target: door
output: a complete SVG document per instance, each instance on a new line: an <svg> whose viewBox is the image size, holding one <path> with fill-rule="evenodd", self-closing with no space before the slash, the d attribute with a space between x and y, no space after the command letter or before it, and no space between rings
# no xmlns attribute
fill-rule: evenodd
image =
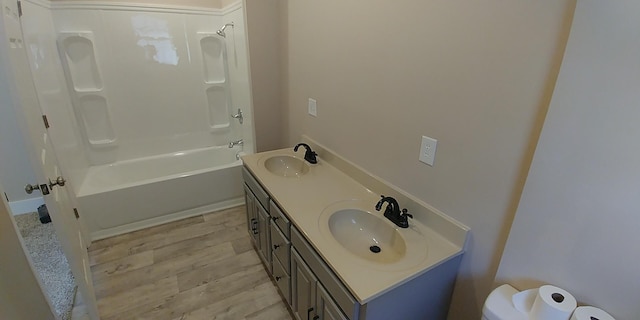
<svg viewBox="0 0 640 320"><path fill-rule="evenodd" d="M270 216L264 208L259 201L255 201L258 223L260 249L259 252L261 257L266 265L268 270L271 272L272 268L271 261L270 232Z"/></svg>
<svg viewBox="0 0 640 320"><path fill-rule="evenodd" d="M311 314L315 314L315 306L316 300L315 296L316 290L317 280L309 268L294 248L292 251L291 270L292 309L297 320L309 320L313 319Z"/></svg>
<svg viewBox="0 0 640 320"><path fill-rule="evenodd" d="M245 204L246 208L247 218L248 231L251 238L257 248L260 248L260 240L259 236L258 223L256 211L256 200L254 195L252 191L244 184L245 198Z"/></svg>
<svg viewBox="0 0 640 320"><path fill-rule="evenodd" d="M347 320L347 319L321 284L317 284L317 301L316 306L317 308L318 320Z"/></svg>
<svg viewBox="0 0 640 320"><path fill-rule="evenodd" d="M51 320L55 319L52 309L41 289L30 262L21 243L18 231L14 223L6 201L2 197L0 207L0 258L0 304L0 319L34 319ZM0 194L4 191L0 186Z"/></svg>
<svg viewBox="0 0 640 320"><path fill-rule="evenodd" d="M55 154L43 121L42 112L39 105L35 88L31 76L21 29L18 6L15 0L3 0L2 13L1 18L3 27L1 50L6 51L5 70L11 83L11 90L14 94L10 98L24 117L22 126L29 145L31 160L38 181L24 181L28 183L38 185L43 195L62 248L69 262L70 267L90 315L93 319L98 319L97 304L95 298L88 260L87 247L73 208L67 187L63 182L64 176L59 168ZM60 177L59 183L54 183Z"/></svg>

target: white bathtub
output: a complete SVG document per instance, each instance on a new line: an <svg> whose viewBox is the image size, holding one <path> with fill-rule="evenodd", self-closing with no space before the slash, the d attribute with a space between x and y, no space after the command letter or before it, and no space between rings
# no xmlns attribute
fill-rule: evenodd
<svg viewBox="0 0 640 320"><path fill-rule="evenodd" d="M92 240L95 240L212 211L239 205L243 203L243 192L241 174L242 161L235 158L239 148L229 148L225 146L200 149L118 162L108 165L91 167L77 191L77 198L80 212L90 231Z"/></svg>

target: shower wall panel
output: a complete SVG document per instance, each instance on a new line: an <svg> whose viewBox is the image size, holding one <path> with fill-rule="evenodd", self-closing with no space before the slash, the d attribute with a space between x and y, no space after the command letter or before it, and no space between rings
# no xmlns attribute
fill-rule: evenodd
<svg viewBox="0 0 640 320"><path fill-rule="evenodd" d="M100 81L89 74L81 74L85 83L75 89L102 89L106 94L103 102L95 97L83 101L90 102L88 113L78 121L87 127L86 134L92 154L101 156L109 162L119 161L218 145L226 145L234 136L234 126L228 125L232 108L230 95L216 91L209 91L211 83L224 84L230 77L218 60L215 64L205 64L201 42L201 34L213 34L222 24L222 14L200 14L123 10L57 9L53 12L58 33L92 33L96 67L100 76ZM99 150L95 142L107 142L111 138L115 139L115 147L109 150ZM82 54L77 54L86 70L92 70ZM205 47L215 55L216 43L205 43ZM212 97L215 101L215 115L210 114ZM101 164L106 162L93 158L92 163ZM87 122L94 124L89 130Z"/></svg>
<svg viewBox="0 0 640 320"><path fill-rule="evenodd" d="M247 39L245 27L244 14L242 7L239 3L229 7L223 18L223 24L234 22L234 28L226 32L227 56L228 61L227 65L229 76L228 86L233 104L231 111L235 113L239 107L243 110L244 122L241 126L237 121L230 122L233 129L232 134L236 140L242 138L244 141L244 150L247 152L256 152L255 144L254 121L249 79L248 52Z"/></svg>

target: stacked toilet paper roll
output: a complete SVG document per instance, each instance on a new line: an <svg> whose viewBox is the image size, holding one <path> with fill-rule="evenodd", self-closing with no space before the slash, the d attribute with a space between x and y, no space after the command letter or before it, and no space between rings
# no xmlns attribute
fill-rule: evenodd
<svg viewBox="0 0 640 320"><path fill-rule="evenodd" d="M512 301L515 308L527 316L531 320L569 320L574 310L577 306L576 299L568 292L560 288L548 284L537 289L526 290L516 294L512 297Z"/></svg>
<svg viewBox="0 0 640 320"><path fill-rule="evenodd" d="M610 315L601 309L590 306L583 306L577 308L574 312L570 319L573 320L616 320Z"/></svg>
<svg viewBox="0 0 640 320"><path fill-rule="evenodd" d="M545 285L540 287L528 317L532 320L568 320L577 306L577 301L570 293L560 288L549 285Z"/></svg>

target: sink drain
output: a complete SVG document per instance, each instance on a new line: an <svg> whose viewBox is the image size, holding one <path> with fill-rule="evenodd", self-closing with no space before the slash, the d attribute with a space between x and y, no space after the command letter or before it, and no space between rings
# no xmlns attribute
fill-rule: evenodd
<svg viewBox="0 0 640 320"><path fill-rule="evenodd" d="M376 253L377 253L381 252L381 248L379 246L373 245L371 246L369 247L371 248L369 248L371 252Z"/></svg>

